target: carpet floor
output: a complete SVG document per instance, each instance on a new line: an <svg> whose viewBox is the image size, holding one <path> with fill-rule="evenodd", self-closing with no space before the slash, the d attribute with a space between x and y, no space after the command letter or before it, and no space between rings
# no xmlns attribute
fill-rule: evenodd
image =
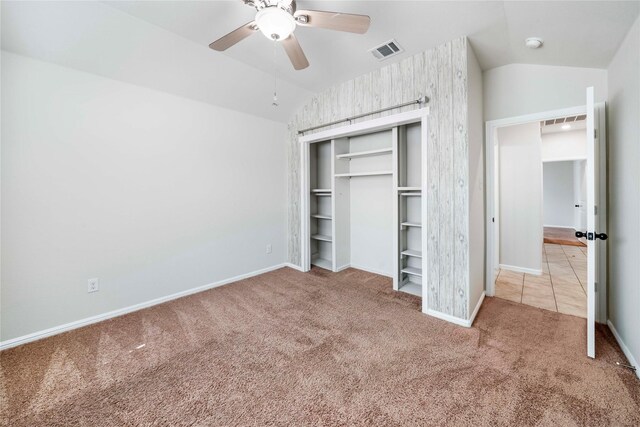
<svg viewBox="0 0 640 427"><path fill-rule="evenodd" d="M419 313L419 298L392 291L390 279L353 269L334 274L317 268L306 274L285 268L150 308L0 353L0 424L4 426L314 426L488 425L497 426L574 425L640 425L640 383L633 373L614 364L626 360L606 327L597 330L597 359L586 358L586 320L494 298L487 298L472 328L459 327Z"/></svg>

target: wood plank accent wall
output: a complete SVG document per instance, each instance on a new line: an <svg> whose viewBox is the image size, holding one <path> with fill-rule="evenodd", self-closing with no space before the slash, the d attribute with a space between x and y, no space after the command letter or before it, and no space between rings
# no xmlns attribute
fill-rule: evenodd
<svg viewBox="0 0 640 427"><path fill-rule="evenodd" d="M428 158L428 183L424 183L423 196L428 198L428 229L427 256L429 268L425 275L422 291L428 293L429 309L468 320L469 262L469 187L467 73L467 39L463 37L332 87L314 96L297 112L288 125L288 192L289 202L288 219L289 235L288 248L289 262L301 266L300 227L300 144L298 140L298 130L414 100L425 95L429 97L429 139L426 146ZM417 105L364 117L360 121L414 109Z"/></svg>

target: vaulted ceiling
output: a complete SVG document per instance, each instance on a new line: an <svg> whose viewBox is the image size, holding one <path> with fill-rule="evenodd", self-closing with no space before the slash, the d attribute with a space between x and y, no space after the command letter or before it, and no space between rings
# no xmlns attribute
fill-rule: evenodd
<svg viewBox="0 0 640 427"><path fill-rule="evenodd" d="M371 27L367 34L361 35L298 27L296 34L311 64L309 69L294 71L283 50L258 33L222 53L208 49L209 43L254 18L255 10L239 0L222 1L15 2L2 1L2 49L97 74L285 122L298 106L314 92L463 35L468 36L483 69L514 63L521 63L606 68L622 40L640 12L640 1L531 1L444 2L414 1L298 1L299 8L366 14L372 17ZM384 62L377 61L367 50L394 37L406 51ZM545 39L544 47L533 51L524 47L524 39L532 35ZM280 108L270 107L275 72L277 76Z"/></svg>

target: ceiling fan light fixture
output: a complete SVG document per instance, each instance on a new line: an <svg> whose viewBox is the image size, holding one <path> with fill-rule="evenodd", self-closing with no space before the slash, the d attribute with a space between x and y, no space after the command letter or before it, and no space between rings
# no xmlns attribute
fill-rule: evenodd
<svg viewBox="0 0 640 427"><path fill-rule="evenodd" d="M283 40L287 38L292 34L296 27L296 23L295 19L291 14L280 8L275 6L271 6L263 9L257 13L255 21L261 32L270 40Z"/></svg>

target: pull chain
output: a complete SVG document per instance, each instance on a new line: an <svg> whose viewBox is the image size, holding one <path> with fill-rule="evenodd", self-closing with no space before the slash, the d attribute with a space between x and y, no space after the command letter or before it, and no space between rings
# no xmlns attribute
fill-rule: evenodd
<svg viewBox="0 0 640 427"><path fill-rule="evenodd" d="M277 88L277 73L276 52L276 45L277 43L274 39L273 44L273 53L274 75L274 89L272 105L274 107L278 107Z"/></svg>

